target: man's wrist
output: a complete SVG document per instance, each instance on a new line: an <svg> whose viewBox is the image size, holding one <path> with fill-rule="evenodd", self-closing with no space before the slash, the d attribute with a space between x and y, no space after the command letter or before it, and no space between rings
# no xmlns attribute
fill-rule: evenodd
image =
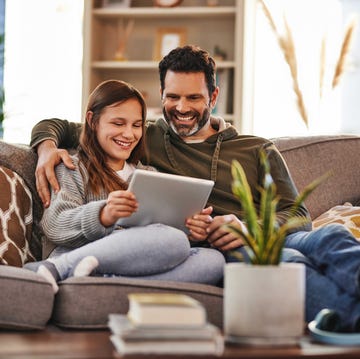
<svg viewBox="0 0 360 359"><path fill-rule="evenodd" d="M55 141L51 139L46 139L37 145L35 149L36 149L37 154L40 155L41 153L50 149L56 149L57 147L57 145Z"/></svg>

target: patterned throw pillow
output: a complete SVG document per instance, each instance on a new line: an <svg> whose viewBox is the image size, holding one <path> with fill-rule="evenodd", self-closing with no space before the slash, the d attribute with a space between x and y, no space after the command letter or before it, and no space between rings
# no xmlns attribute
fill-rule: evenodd
<svg viewBox="0 0 360 359"><path fill-rule="evenodd" d="M35 260L30 250L29 245L31 238L32 225L33 221L32 204L32 198L31 193L21 177L16 173L4 167L0 166L0 264L22 267L24 263Z"/></svg>
<svg viewBox="0 0 360 359"><path fill-rule="evenodd" d="M312 224L314 229L321 227L327 224L334 223L338 223L343 225L353 234L356 239L360 242L360 206L353 206L349 203L344 203L344 205L339 205L332 208L315 219Z"/></svg>

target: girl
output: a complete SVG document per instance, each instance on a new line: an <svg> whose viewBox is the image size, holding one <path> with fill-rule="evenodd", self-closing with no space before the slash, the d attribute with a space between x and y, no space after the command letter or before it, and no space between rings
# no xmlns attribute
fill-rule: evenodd
<svg viewBox="0 0 360 359"><path fill-rule="evenodd" d="M68 170L62 162L56 168L61 190L57 193L53 192L50 207L45 210L41 223L46 239L46 247L50 253L48 260L26 264L25 268L36 271L52 284L55 293L58 289L57 282L71 276L83 276L95 273L153 279L185 281L215 284L223 277L224 257L218 250L207 248L190 248L189 240L183 231L161 224L154 224L140 227L124 228L117 228L115 224L119 218L129 216L137 210L137 202L134 194L126 190L128 181L136 168L156 169L143 166L139 160L145 155L144 133L145 129L146 107L143 97L137 89L122 81L110 80L102 83L90 95L86 112L86 121L81 135L78 153L72 157L76 170ZM206 238L206 228L211 220L210 216L212 209L209 207L186 222L191 234L190 238L200 240Z"/></svg>

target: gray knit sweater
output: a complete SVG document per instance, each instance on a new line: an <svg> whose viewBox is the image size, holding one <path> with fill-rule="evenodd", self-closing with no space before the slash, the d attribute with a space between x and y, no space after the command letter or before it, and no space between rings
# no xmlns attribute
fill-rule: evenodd
<svg viewBox="0 0 360 359"><path fill-rule="evenodd" d="M67 169L63 163L59 164L56 168L56 173L61 189L57 194L52 191L50 207L45 210L40 225L46 237L44 245L44 257L46 258L56 246L62 246L70 248L75 248L79 247L108 235L115 229L115 225L108 227L104 227L100 221L100 211L105 206L108 193L102 190L98 196L86 191L88 180L86 169L75 154L72 159L76 167L75 171ZM154 169L138 163L137 168L154 170ZM86 174L85 180L80 171L79 166L83 167L81 172Z"/></svg>

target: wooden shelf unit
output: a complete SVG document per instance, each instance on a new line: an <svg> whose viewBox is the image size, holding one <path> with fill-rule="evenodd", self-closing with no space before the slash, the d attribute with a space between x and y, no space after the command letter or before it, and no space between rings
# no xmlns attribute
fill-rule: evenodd
<svg viewBox="0 0 360 359"><path fill-rule="evenodd" d="M242 85L242 67L244 10L244 0L219 0L217 6L207 6L207 0L184 0L180 6L173 8L156 8L151 0L132 0L130 7L102 7L102 0L86 0L84 7L84 47L83 70L83 110L86 104L88 96L97 84L104 80L114 78L130 82L144 93L149 109L149 120L153 120L161 112L157 111L161 106L159 91L158 62L155 58L154 52L158 28L180 28L185 30L186 36L186 43L198 45L208 51L214 56L215 47L218 46L226 55L225 59L217 59L217 74L221 90L218 105L215 110L215 114L222 116L240 128L242 97L241 93ZM118 47L121 31L129 20L134 20L134 26L126 48L126 61L115 60L115 54Z"/></svg>

